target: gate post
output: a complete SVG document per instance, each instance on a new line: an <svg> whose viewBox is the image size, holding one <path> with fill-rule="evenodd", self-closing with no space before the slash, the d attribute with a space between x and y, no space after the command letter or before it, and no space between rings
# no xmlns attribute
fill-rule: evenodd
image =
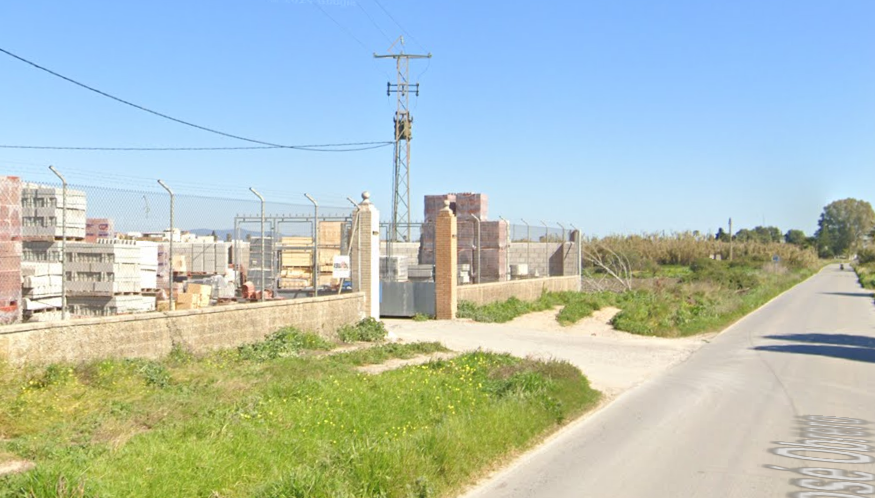
<svg viewBox="0 0 875 498"><path fill-rule="evenodd" d="M380 252L379 210L370 202L370 192L362 192L362 201L355 212L356 220L354 224L356 228L351 241L351 263L355 269L353 275L353 292L364 292L365 298L364 317L379 319L380 315L380 277L379 272Z"/></svg>
<svg viewBox="0 0 875 498"><path fill-rule="evenodd" d="M435 273L436 319L443 320L451 320L456 318L457 306L457 295L458 257L457 222L456 215L451 211L449 200L445 200L443 209L439 212L436 222L435 251Z"/></svg>

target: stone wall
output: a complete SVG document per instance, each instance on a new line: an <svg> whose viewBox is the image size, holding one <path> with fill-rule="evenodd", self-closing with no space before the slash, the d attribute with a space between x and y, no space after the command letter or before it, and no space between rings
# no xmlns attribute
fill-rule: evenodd
<svg viewBox="0 0 875 498"><path fill-rule="evenodd" d="M575 275L568 277L557 277L537 279L517 280L513 281L461 286L457 287L457 294L458 300L472 302L478 305L483 305L488 303L505 301L512 296L524 301L532 301L538 299L543 291L553 292L572 291L581 291L581 279Z"/></svg>
<svg viewBox="0 0 875 498"><path fill-rule="evenodd" d="M104 358L129 358L136 357L156 359L168 354L175 343L195 354L255 342L283 327L292 326L331 338L341 326L357 322L362 317L365 305L363 293L348 294L261 303L238 304L191 310L72 320L64 322L8 325L0 328L0 360L15 366L47 364L59 362L82 362Z"/></svg>

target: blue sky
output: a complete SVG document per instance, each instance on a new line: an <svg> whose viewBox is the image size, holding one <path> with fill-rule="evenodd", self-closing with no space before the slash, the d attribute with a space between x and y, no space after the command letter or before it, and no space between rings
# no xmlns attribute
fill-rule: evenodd
<svg viewBox="0 0 875 498"><path fill-rule="evenodd" d="M408 33L408 52L433 52L431 62L414 62L411 71L422 84L420 97L412 101L414 124L412 196L453 191L480 191L490 194L490 217L571 222L592 234L690 230L715 231L732 215L736 229L765 224L813 232L823 205L846 196L875 201L875 4L866 0L607 1L543 2L411 2L379 0ZM385 85L393 64L374 60L371 53L385 51L401 30L373 0L199 0L132 2L12 0L0 3L0 47L71 77L155 110L227 132L284 144L304 144L391 140L394 101L386 97ZM46 178L45 165L54 164L73 182L113 182L152 190L157 177L186 192L247 198L250 185L269 193L268 197L304 203L303 191L336 206L367 188L388 219L392 164L392 148L347 154L286 151L172 152L131 153L0 150L0 171L36 179ZM102 98L5 56L0 56L0 144L91 146L229 146L248 145L173 123ZM414 219L421 218L422 200L413 200Z"/></svg>

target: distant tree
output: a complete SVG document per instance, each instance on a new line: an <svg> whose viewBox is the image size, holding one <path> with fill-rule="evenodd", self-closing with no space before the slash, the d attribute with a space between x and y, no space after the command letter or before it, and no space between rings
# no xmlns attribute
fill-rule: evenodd
<svg viewBox="0 0 875 498"><path fill-rule="evenodd" d="M716 235L716 239L717 241L728 242L730 241L730 236L722 227L720 228L719 228Z"/></svg>
<svg viewBox="0 0 875 498"><path fill-rule="evenodd" d="M751 230L747 229L741 229L734 235L733 239L739 242L750 242L756 240L756 235Z"/></svg>
<svg viewBox="0 0 875 498"><path fill-rule="evenodd" d="M785 243L796 245L802 247L806 246L807 242L807 238L805 234L802 230L794 229L789 229L784 236Z"/></svg>
<svg viewBox="0 0 875 498"><path fill-rule="evenodd" d="M875 212L869 202L848 198L841 200L835 201L825 206L818 223L819 228L815 235L818 241L818 251L824 255L845 255L849 257L854 254L865 236L869 234L875 227Z"/></svg>
<svg viewBox="0 0 875 498"><path fill-rule="evenodd" d="M232 242L232 234L229 232L227 232L225 238L226 242Z"/></svg>
<svg viewBox="0 0 875 498"><path fill-rule="evenodd" d="M767 243L780 242L782 239L781 231L776 227L772 226L766 227L758 226L753 229L756 241L763 243Z"/></svg>

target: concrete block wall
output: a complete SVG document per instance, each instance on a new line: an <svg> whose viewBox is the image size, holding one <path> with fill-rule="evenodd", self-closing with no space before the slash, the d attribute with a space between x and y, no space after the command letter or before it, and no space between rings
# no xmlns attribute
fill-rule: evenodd
<svg viewBox="0 0 875 498"><path fill-rule="evenodd" d="M576 266L577 251L576 244L572 242L561 243L523 242L516 242L511 245L509 251L509 265L528 264L529 276L534 276L536 271L539 277L576 275Z"/></svg>
<svg viewBox="0 0 875 498"><path fill-rule="evenodd" d="M279 329L289 326L317 333L325 337L333 337L341 326L355 323L360 319L364 304L364 294L354 293L313 298L223 306L202 309L74 320L51 324L33 323L11 325L0 328L0 359L14 366L39 365L61 362L77 363L108 358L142 358L157 359L167 355L175 343L195 353L203 353L217 349L235 347L260 340Z"/></svg>
<svg viewBox="0 0 875 498"><path fill-rule="evenodd" d="M564 277L558 277L535 279L518 280L506 282L489 283L474 285L458 286L457 294L458 300L472 302L478 305L483 305L495 302L501 302L513 297L525 301L533 301L539 298L543 291L552 292L581 291L581 279L576 276L568 276Z"/></svg>

